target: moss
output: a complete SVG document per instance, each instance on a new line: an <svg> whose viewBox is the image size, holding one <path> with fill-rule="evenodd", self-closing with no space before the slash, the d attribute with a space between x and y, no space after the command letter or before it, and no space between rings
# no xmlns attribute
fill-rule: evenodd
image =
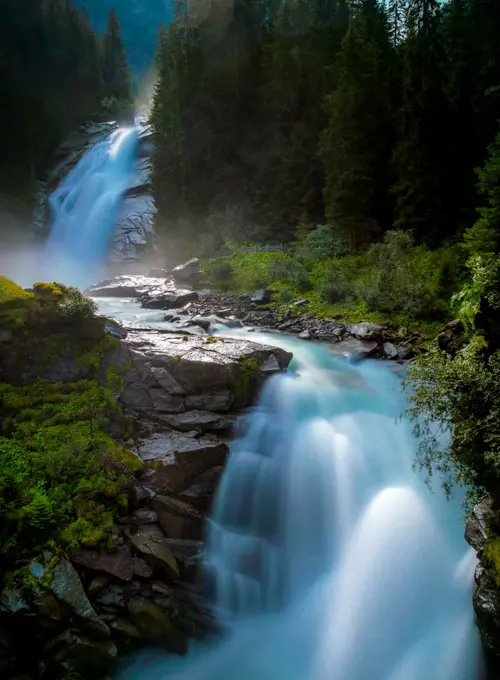
<svg viewBox="0 0 500 680"><path fill-rule="evenodd" d="M33 287L33 291L36 295L41 297L58 301L62 298L64 294L60 287L56 284L52 283L40 282L36 282Z"/></svg>
<svg viewBox="0 0 500 680"><path fill-rule="evenodd" d="M128 492L134 475L144 467L139 459L110 436L108 424L122 421L122 413L114 396L123 382L119 369L111 365L106 372L107 384L103 386L94 380L101 368L103 359L120 344L118 339L103 335L102 322L89 315L93 304L76 291L59 284L37 284L35 296L2 277L0 299L6 304L21 304L29 307L23 325L16 329L15 341L5 359L10 361L8 375L23 374L27 384L17 385L0 382L0 420L2 427L0 438L0 569L15 562L32 560L48 549L56 553L87 547L111 548L115 545L116 521L119 511L128 509ZM88 379L69 382L52 383L39 377L40 368L63 353L77 357L78 363L90 369ZM31 325L36 318L41 324L34 335ZM93 323L101 335L86 332ZM65 332L57 331L62 323Z"/></svg>
<svg viewBox="0 0 500 680"><path fill-rule="evenodd" d="M31 305L33 304L35 297L32 293L28 292L3 275L0 275L0 326L15 327L21 326L22 324L26 323Z"/></svg>
<svg viewBox="0 0 500 680"><path fill-rule="evenodd" d="M488 537L486 541L482 558L494 568L496 576L496 582L499 587L500 585L500 537L492 532L488 530Z"/></svg>
<svg viewBox="0 0 500 680"><path fill-rule="evenodd" d="M239 373L238 377L235 383L235 389L237 399L242 399L245 395L256 377L260 374L260 363L255 359L250 357L246 357L240 360L238 369Z"/></svg>

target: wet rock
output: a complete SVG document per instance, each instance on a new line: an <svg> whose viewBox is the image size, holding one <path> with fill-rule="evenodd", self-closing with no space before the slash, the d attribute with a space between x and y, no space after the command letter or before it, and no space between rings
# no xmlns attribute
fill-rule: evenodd
<svg viewBox="0 0 500 680"><path fill-rule="evenodd" d="M128 337L124 342L129 349L135 372L125 377L130 401L132 393L149 389L152 381L161 381L161 386L171 393L183 391L188 396L229 390L238 394L242 401L252 401L258 386L252 383L251 377L258 377L260 368L272 357L274 362L275 370L284 370L288 365L292 357L290 353L275 347L254 343L249 340L223 338L211 339L200 335L182 336L172 333L160 333L140 331L129 331ZM252 370L252 376L248 376L247 367Z"/></svg>
<svg viewBox="0 0 500 680"><path fill-rule="evenodd" d="M87 592L90 597L97 595L101 591L108 585L110 581L109 577L103 574L99 574L99 575L92 579L87 589Z"/></svg>
<svg viewBox="0 0 500 680"><path fill-rule="evenodd" d="M104 280L87 288L84 294L94 297L138 298L150 291L165 292L165 281L160 278L156 279L144 276L136 276L122 275L112 279Z"/></svg>
<svg viewBox="0 0 500 680"><path fill-rule="evenodd" d="M128 536L132 545L152 566L160 568L168 579L175 580L179 578L179 568L176 560L171 551L163 533L157 525L147 525L140 528L135 532L128 532Z"/></svg>
<svg viewBox="0 0 500 680"><path fill-rule="evenodd" d="M266 289L264 290L259 290L252 294L249 298L252 303L259 305L267 304L271 301L272 291Z"/></svg>
<svg viewBox="0 0 500 680"><path fill-rule="evenodd" d="M312 339L312 336L309 330L309 329L306 328L305 330L301 332L298 336L298 338L304 340L308 340Z"/></svg>
<svg viewBox="0 0 500 680"><path fill-rule="evenodd" d="M384 342L382 348L383 348L383 352L385 357L392 360L400 358L399 357L399 352L397 347L391 343L389 342Z"/></svg>
<svg viewBox="0 0 500 680"><path fill-rule="evenodd" d="M185 408L188 409L205 410L217 412L224 412L229 410L235 401L235 395L229 390L221 390L217 392L211 392L200 395L190 395L185 398Z"/></svg>
<svg viewBox="0 0 500 680"><path fill-rule="evenodd" d="M51 655L50 670L47 677L69 677L98 678L110 675L116 663L118 651L113 641L96 641L67 630L48 644L45 651Z"/></svg>
<svg viewBox="0 0 500 680"><path fill-rule="evenodd" d="M495 575L492 570L483 568L476 576L476 580L477 586L473 598L474 609L477 617L477 624L481 634L481 638L485 647L493 662L496 666L500 665L500 590L496 582Z"/></svg>
<svg viewBox="0 0 500 680"><path fill-rule="evenodd" d="M51 583L51 589L58 599L68 605L74 613L83 618L89 619L98 617L96 613L88 599L79 576L69 560L62 560L53 568L53 577Z"/></svg>
<svg viewBox="0 0 500 680"><path fill-rule="evenodd" d="M293 303L294 307L300 307L305 305L308 304L309 300L307 299L299 299Z"/></svg>
<svg viewBox="0 0 500 680"><path fill-rule="evenodd" d="M123 590L117 584L111 584L99 593L95 599L96 605L98 605L100 610L103 609L108 612L119 612L126 607L126 599Z"/></svg>
<svg viewBox="0 0 500 680"><path fill-rule="evenodd" d="M154 410L161 413L163 412L170 413L180 413L185 411L185 402L183 397L179 395L174 395L170 394L163 389L150 389L149 394L151 397Z"/></svg>
<svg viewBox="0 0 500 680"><path fill-rule="evenodd" d="M129 644L133 641L139 641L142 637L141 633L135 624L129 618L116 618L109 624L114 634L121 643Z"/></svg>
<svg viewBox="0 0 500 680"><path fill-rule="evenodd" d="M123 547L114 552L102 553L88 550L80 552L72 556L73 562L88 569L95 571L104 572L124 581L130 581L136 576L148 578L152 575L152 569L144 560L133 556L128 548Z"/></svg>
<svg viewBox="0 0 500 680"><path fill-rule="evenodd" d="M142 637L166 648L170 651L179 654L185 654L187 650L187 641L185 636L172 622L169 616L155 604L145 598L136 598L129 603L128 607L130 615L134 624L139 631Z"/></svg>
<svg viewBox="0 0 500 680"><path fill-rule="evenodd" d="M198 511L188 504L180 500L168 496L156 495L151 503L158 516L160 525L166 537L176 539L201 540L203 533L203 526L204 522L203 518Z"/></svg>
<svg viewBox="0 0 500 680"><path fill-rule="evenodd" d="M163 269L158 269L152 268L154 269L150 269L148 273L148 277L157 278L165 278L163 279L169 278L170 275L168 271Z"/></svg>
<svg viewBox="0 0 500 680"><path fill-rule="evenodd" d="M198 298L198 293L194 291L178 291L175 293L164 293L151 298L145 298L141 299L141 306L148 309L157 309L161 310L178 309L190 302L196 301Z"/></svg>
<svg viewBox="0 0 500 680"><path fill-rule="evenodd" d="M483 500L474 507L470 518L467 524L465 532L465 539L477 552L481 552L484 548L487 537L487 527L493 515L492 506L492 500L490 496L486 496Z"/></svg>
<svg viewBox="0 0 500 680"><path fill-rule="evenodd" d="M171 275L173 279L177 282L184 283L192 283L196 280L199 270L199 262L198 258L192 258L192 259L176 267L171 271Z"/></svg>
<svg viewBox="0 0 500 680"><path fill-rule="evenodd" d="M372 323L364 322L357 324L351 325L348 329L352 336L358 339L367 341L378 340L380 339L384 330L382 325Z"/></svg>
<svg viewBox="0 0 500 680"><path fill-rule="evenodd" d="M142 506L154 496L154 491L149 488L148 485L142 483L136 480L134 480L129 491L129 503L130 507L134 509Z"/></svg>
<svg viewBox="0 0 500 680"><path fill-rule="evenodd" d="M191 410L184 413L174 414L160 413L156 414L156 418L165 424L173 428L182 432L188 432L196 429L205 432L227 431L232 429L236 420L236 416L221 414L213 412L197 410Z"/></svg>
<svg viewBox="0 0 500 680"><path fill-rule="evenodd" d="M187 322L186 326L196 326L201 328L205 331L209 331L212 322L210 318L206 317L194 317L189 321Z"/></svg>
<svg viewBox="0 0 500 680"><path fill-rule="evenodd" d="M181 492L179 498L187 503L204 511L208 511L211 505L217 488L223 473L223 465L210 468L196 478L191 486Z"/></svg>

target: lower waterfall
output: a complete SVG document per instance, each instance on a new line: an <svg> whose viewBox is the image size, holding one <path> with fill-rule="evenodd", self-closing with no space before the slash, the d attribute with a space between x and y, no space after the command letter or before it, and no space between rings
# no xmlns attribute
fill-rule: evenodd
<svg viewBox="0 0 500 680"><path fill-rule="evenodd" d="M471 595L476 557L464 541L459 489L451 502L447 501L437 483L433 493L412 468L417 446L410 423L400 417L406 405L399 378L384 364L369 362L353 363L329 353L322 347L275 335L261 338L295 352L290 373L270 379L257 405L241 424L221 483L210 524L204 559L205 567L216 583L216 610L226 632L217 643L195 644L186 658L170 657L159 652L143 653L127 661L116 677L120 680L354 680L474 680L482 676L480 640L474 624Z"/></svg>

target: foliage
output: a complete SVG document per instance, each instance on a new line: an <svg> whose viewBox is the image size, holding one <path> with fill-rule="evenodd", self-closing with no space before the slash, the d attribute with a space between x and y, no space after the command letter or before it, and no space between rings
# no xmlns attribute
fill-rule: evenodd
<svg viewBox="0 0 500 680"><path fill-rule="evenodd" d="M156 225L171 253L171 243L192 243L191 248L217 249L225 239L290 242L298 238L302 246L314 224L330 224L312 236L306 247L320 256L341 256L327 239L329 231L346 239L352 254L365 248L391 230L412 230L416 242L438 247L459 240L479 202L472 169L483 164L486 150L498 128L500 41L500 4L482 0L389 0L336 0L275 4L235 0L224 16L217 2L206 8L201 23L186 0L179 0L174 22L159 35L157 60L159 72L152 115L155 137L153 185L160 216ZM480 188L492 202L481 219L493 227L498 141L490 150L491 161L480 173Z"/></svg>
<svg viewBox="0 0 500 680"><path fill-rule="evenodd" d="M416 362L410 365L406 384L413 390L410 396L410 412L416 424L416 432L420 438L419 463L431 476L439 472L448 491L456 480L466 485L473 500L481 494L482 487L494 488L500 477L500 354L495 353L487 361L483 360L484 341L478 337L453 357L434 346Z"/></svg>
<svg viewBox="0 0 500 680"><path fill-rule="evenodd" d="M474 319L477 312L479 302L481 297L487 300L490 306L494 309L500 308L500 258L494 255L478 254L468 259L467 266L470 272L470 278L452 298L453 303L459 317L472 329L474 323Z"/></svg>
<svg viewBox="0 0 500 680"><path fill-rule="evenodd" d="M340 313L357 316L361 314L395 315L407 325L423 319L444 319L450 308L449 295L458 289L462 274L463 250L452 247L433 252L422 246L415 245L410 233L389 231L381 243L375 244L356 255L345 255L341 257L326 257L308 249L308 239L296 252L286 253L257 252L239 253L210 261L205 268L212 284L234 292L250 292L258 288L269 287L276 291L275 300L279 303L288 303L294 298L306 296L310 299L309 308L317 313ZM342 253L342 240L333 237L336 248ZM329 226L322 230L322 238L329 233ZM309 234L320 231L318 227Z"/></svg>
<svg viewBox="0 0 500 680"><path fill-rule="evenodd" d="M2 4L2 20L0 24L0 100L9 104L1 106L0 121L1 128L7 131L0 159L0 193L11 193L24 198L32 191L37 179L44 174L54 150L70 133L98 112L103 98L116 94L119 98L125 93L123 89L117 92L114 83L106 81L101 37L92 29L87 13L78 10L71 0L32 0L20 3L16 0L4 0Z"/></svg>
<svg viewBox="0 0 500 680"><path fill-rule="evenodd" d="M4 305L25 304L24 322L19 317L13 329L14 341L2 358L2 371L13 361L12 375L20 376L16 384L0 381L0 547L2 565L36 556L46 547L60 551L81 547L112 546L116 517L132 478L142 465L133 454L114 441L108 432L123 419L114 395L118 391L121 375L113 366L108 366L106 386L97 382L103 359L116 345L116 339L105 335L101 321L93 317L94 304L77 290L61 284L36 283L30 294L3 277L0 281L0 314ZM61 355L61 347L68 348L76 363L88 367L88 378L75 382L50 382L39 377L40 369ZM72 333L58 333L58 325L68 326ZM97 333L88 331L98 324ZM33 335L33 323L38 331Z"/></svg>
<svg viewBox="0 0 500 680"><path fill-rule="evenodd" d="M494 567L496 576L497 585L500 586L500 537L489 532L484 548L482 559L483 559Z"/></svg>

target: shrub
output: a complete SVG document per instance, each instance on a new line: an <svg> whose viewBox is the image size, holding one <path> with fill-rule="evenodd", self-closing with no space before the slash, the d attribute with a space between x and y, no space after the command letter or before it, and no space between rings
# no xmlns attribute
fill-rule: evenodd
<svg viewBox="0 0 500 680"><path fill-rule="evenodd" d="M496 488L500 479L500 353L495 353L488 360L484 360L484 340L475 337L472 342L453 357L435 347L410 365L406 385L411 388L409 412L415 423L415 430L419 440L418 464L432 477L437 471L442 475L444 487L449 491L455 482L461 482L467 486L469 498L474 501L484 492L482 487Z"/></svg>
<svg viewBox="0 0 500 680"><path fill-rule="evenodd" d="M64 284L55 284L63 291L63 297L58 303L58 312L59 316L66 320L75 321L85 321L93 318L97 311L97 305L92 299L82 294L77 288L65 286Z"/></svg>
<svg viewBox="0 0 500 680"><path fill-rule="evenodd" d="M305 241L305 248L309 253L330 258L338 258L347 255L349 251L349 245L347 239L341 235L337 235L330 225L319 225L308 234Z"/></svg>

